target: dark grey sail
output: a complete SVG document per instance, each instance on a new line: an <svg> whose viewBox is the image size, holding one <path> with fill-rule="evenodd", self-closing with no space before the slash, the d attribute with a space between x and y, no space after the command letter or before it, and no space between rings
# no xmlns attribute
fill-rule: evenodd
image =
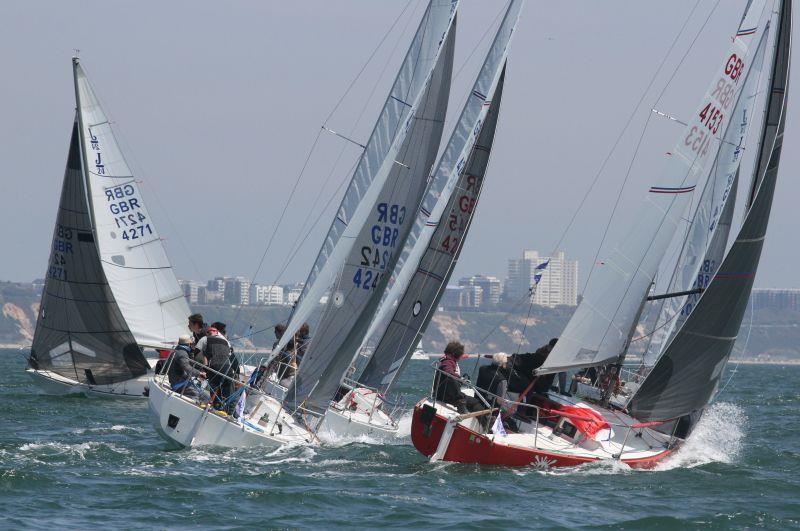
<svg viewBox="0 0 800 531"><path fill-rule="evenodd" d="M505 71L504 65L494 94L489 94L490 106L477 140L470 153L456 185L413 276L372 356L359 379L359 384L376 389L385 394L410 360L412 353L428 326L456 264L473 219L483 186L495 134L504 85Z"/></svg>
<svg viewBox="0 0 800 531"><path fill-rule="evenodd" d="M738 335L751 291L765 238L773 199L781 153L785 120L791 44L791 0L783 3L779 16L774 59L764 125L761 134L761 154L753 180L754 185L744 222L728 254L695 308L673 339L628 405L629 412L636 418L643 421L675 419L703 409L714 396L724 369Z"/></svg>
<svg viewBox="0 0 800 531"><path fill-rule="evenodd" d="M92 228L82 167L78 123L76 119L73 129L44 289L40 306L29 364L31 368L50 371L83 384L96 385L113 384L146 374L148 364L127 326L116 303L102 268Z"/></svg>

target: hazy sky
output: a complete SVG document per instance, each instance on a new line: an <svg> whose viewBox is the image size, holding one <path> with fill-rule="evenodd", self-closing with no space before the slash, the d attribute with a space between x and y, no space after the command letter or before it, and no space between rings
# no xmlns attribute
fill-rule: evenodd
<svg viewBox="0 0 800 531"><path fill-rule="evenodd" d="M207 1L32 1L0 3L0 42L5 66L0 95L4 110L0 130L0 157L4 169L0 209L1 280L33 280L45 271L74 112L74 96L70 58L75 47L123 142L123 148L138 178L144 181L143 192L179 277L203 280L220 274L252 276L318 129L405 5L407 0ZM455 276L482 272L504 277L508 257L518 257L524 247L550 252L696 0L528 0L511 52L497 136L481 204ZM562 246L587 272L648 111L696 34L700 35L657 106L680 119L694 111L736 29L746 0L722 0L706 27L700 31L716 0L702 0L632 125ZM325 133L320 140L257 280L272 283L297 242L302 246L280 281L304 280L339 200L334 191L349 175L359 149ZM756 284L760 287L799 287L794 265L800 260L797 237L800 154L800 114L790 105L779 184L766 246ZM365 142L425 4L424 0L414 0L327 126ZM449 115L456 116L488 43L484 34L505 3L498 0L463 0L458 22L456 70ZM609 243L623 231L645 190L660 173L664 158L681 132L680 124L653 117L609 235ZM311 209L316 198L329 209L306 238L300 228L319 214ZM793 83L791 101L800 96L800 83Z"/></svg>

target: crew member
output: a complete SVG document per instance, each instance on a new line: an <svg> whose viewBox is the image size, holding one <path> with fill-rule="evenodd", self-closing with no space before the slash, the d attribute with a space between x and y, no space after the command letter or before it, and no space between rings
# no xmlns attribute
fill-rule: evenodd
<svg viewBox="0 0 800 531"><path fill-rule="evenodd" d="M230 345L227 339L214 327L208 327L206 331L206 336L200 339L196 347L204 356L207 360L207 365L212 371L208 379L209 385L216 398L215 404L218 408L222 406L225 399L231 394L234 382L226 377L230 371L230 362L229 360L231 352Z"/></svg>
<svg viewBox="0 0 800 531"><path fill-rule="evenodd" d="M193 367L190 357L191 351L191 336L187 335L183 335L178 339L178 344L168 360L168 380L173 391L179 391L183 394L189 396L196 396L196 392L194 388L190 383L190 378L194 377L205 378L206 373Z"/></svg>
<svg viewBox="0 0 800 531"><path fill-rule="evenodd" d="M444 402L455 406L460 413L465 413L469 411L479 411L485 408L479 399L467 395L462 392L460 383L461 375L458 361L466 357L464 345L457 341L452 341L444 348L444 354L440 359L434 382L435 394L438 401Z"/></svg>

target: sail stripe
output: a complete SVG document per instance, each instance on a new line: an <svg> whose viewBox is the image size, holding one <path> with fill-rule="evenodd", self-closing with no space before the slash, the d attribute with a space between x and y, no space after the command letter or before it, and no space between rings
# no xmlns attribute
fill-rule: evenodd
<svg viewBox="0 0 800 531"><path fill-rule="evenodd" d="M484 101L486 101L486 96L479 91L477 90L473 90L472 95L473 95Z"/></svg>
<svg viewBox="0 0 800 531"><path fill-rule="evenodd" d="M420 212L426 216L427 217L431 216L431 212L427 210L423 207L420 207Z"/></svg>
<svg viewBox="0 0 800 531"><path fill-rule="evenodd" d="M754 34L757 30L757 26L749 29L745 29L738 31L736 35L737 37L750 35Z"/></svg>

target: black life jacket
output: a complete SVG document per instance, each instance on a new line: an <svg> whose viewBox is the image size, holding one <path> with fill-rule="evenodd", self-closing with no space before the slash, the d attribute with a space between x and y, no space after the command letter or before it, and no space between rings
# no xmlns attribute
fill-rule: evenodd
<svg viewBox="0 0 800 531"><path fill-rule="evenodd" d="M219 336L206 336L206 344L204 349L204 353L208 361L209 366L218 370L227 364L230 356L230 347L227 341Z"/></svg>

